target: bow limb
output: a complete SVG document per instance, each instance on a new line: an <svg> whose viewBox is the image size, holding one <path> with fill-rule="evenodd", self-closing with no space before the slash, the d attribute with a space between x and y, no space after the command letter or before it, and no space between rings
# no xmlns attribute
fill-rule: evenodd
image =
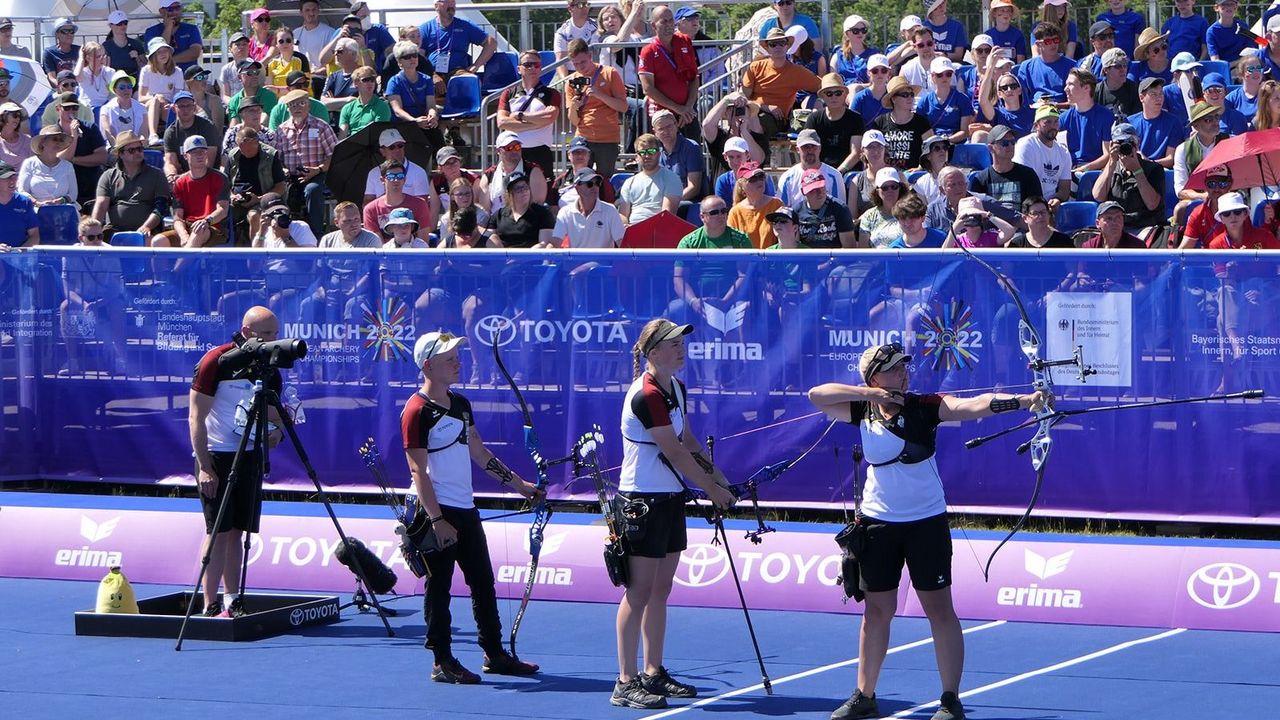
<svg viewBox="0 0 1280 720"><path fill-rule="evenodd" d="M515 395L522 415L524 445L535 466L537 475L536 488L542 492L535 496L532 507L533 517L529 530L528 537L530 555L525 586L519 608L513 622L509 641L511 656L516 657L516 638L534 586L545 528L552 514L545 498L545 491L548 483L547 470L548 464L541 452L538 437L533 426L532 415L520 389L503 362L499 348L498 335L499 330L495 328L491 342L496 366Z"/></svg>

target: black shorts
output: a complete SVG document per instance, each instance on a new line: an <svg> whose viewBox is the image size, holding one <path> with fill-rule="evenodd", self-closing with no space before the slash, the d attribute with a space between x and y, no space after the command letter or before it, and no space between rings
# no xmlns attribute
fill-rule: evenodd
<svg viewBox="0 0 1280 720"><path fill-rule="evenodd" d="M661 559L672 553L680 553L687 548L687 536L684 492L672 493L621 493L628 500L641 500L649 506L648 513L627 523L637 527L636 532L626 532L626 547L629 555L650 558Z"/></svg>
<svg viewBox="0 0 1280 720"><path fill-rule="evenodd" d="M859 559L861 579L860 586L865 592L883 592L898 589L904 561L908 569L912 585L919 591L932 591L949 587L952 581L951 572L952 544L946 513L923 519L906 522L886 522L866 517L867 535L866 550Z"/></svg>
<svg viewBox="0 0 1280 720"><path fill-rule="evenodd" d="M225 532L235 529L258 533L261 505L260 452L246 450L230 501L217 532ZM214 474L220 480L215 498L199 494L207 533L212 533L219 508L228 486L227 480L232 468L235 452L210 452Z"/></svg>

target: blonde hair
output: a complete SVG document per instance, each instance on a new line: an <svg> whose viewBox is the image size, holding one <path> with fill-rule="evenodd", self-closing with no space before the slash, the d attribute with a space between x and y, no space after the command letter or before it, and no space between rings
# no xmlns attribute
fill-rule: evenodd
<svg viewBox="0 0 1280 720"><path fill-rule="evenodd" d="M641 376L647 356L644 348L648 347L653 336L663 328L663 324L671 322L664 318L655 318L646 323L643 327L632 349L633 359L633 379ZM653 347L649 347L650 352Z"/></svg>
<svg viewBox="0 0 1280 720"><path fill-rule="evenodd" d="M103 228L103 224L98 220L91 217L83 219L79 224L79 235L85 235L86 231L95 230L100 230Z"/></svg>
<svg viewBox="0 0 1280 720"><path fill-rule="evenodd" d="M1280 91L1280 82L1273 80L1267 80L1262 83L1259 90L1257 101L1257 108L1254 120L1256 130L1272 129L1280 126L1280 118L1273 114L1270 108L1270 100L1273 95Z"/></svg>
<svg viewBox="0 0 1280 720"><path fill-rule="evenodd" d="M344 201L335 206L333 214L335 221L339 220L348 210L354 210L357 214L361 213L360 207L353 202L349 201Z"/></svg>
<svg viewBox="0 0 1280 720"><path fill-rule="evenodd" d="M651 133L644 133L635 140L634 145L637 150L642 149L658 148L660 142L656 136Z"/></svg>

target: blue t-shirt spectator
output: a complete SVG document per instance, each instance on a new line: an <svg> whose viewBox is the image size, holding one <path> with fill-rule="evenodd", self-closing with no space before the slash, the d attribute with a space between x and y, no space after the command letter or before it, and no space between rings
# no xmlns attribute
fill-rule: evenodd
<svg viewBox="0 0 1280 720"><path fill-rule="evenodd" d="M122 70L134 78L138 77L140 69L140 62L145 65L146 59L146 47L137 37L129 37L125 47L120 47L113 40L105 39L102 43L107 56L107 65L115 70Z"/></svg>
<svg viewBox="0 0 1280 720"><path fill-rule="evenodd" d="M1248 124L1253 120L1253 115L1246 116L1239 111L1229 106L1223 107L1223 113L1220 123L1221 131L1230 136L1242 134L1250 129Z"/></svg>
<svg viewBox="0 0 1280 720"><path fill-rule="evenodd" d="M1133 58L1137 38L1141 31L1147 27L1146 19L1140 14L1131 9L1117 15L1109 10L1098 15L1095 20L1109 22L1115 30L1115 46L1124 49L1127 55Z"/></svg>
<svg viewBox="0 0 1280 720"><path fill-rule="evenodd" d="M726 171L715 180L714 193L725 201L727 207L732 207L735 203L733 197L737 179L734 171ZM776 197L776 187L772 177L766 174L765 179L765 192L766 196Z"/></svg>
<svg viewBox="0 0 1280 720"><path fill-rule="evenodd" d="M364 36L367 48L373 53L376 60L375 69L381 66L385 59L387 52L393 47L395 40L387 29L385 25L375 23L365 30Z"/></svg>
<svg viewBox="0 0 1280 720"><path fill-rule="evenodd" d="M1255 118L1257 107L1257 95L1251 98L1246 95L1243 86L1240 86L1228 93L1225 99L1225 106L1231 108L1250 119Z"/></svg>
<svg viewBox="0 0 1280 720"><path fill-rule="evenodd" d="M849 58L845 57L842 49L838 49L832 53L830 60L831 71L838 73L846 85L853 83L869 83L869 78L867 68L867 61L870 56L879 52L876 48L868 48L862 53Z"/></svg>
<svg viewBox="0 0 1280 720"><path fill-rule="evenodd" d="M1148 77L1158 77L1164 81L1166 85L1172 83L1172 71L1171 66L1163 71L1153 71L1145 61L1134 61L1129 63L1128 74L1128 78L1134 82L1139 83L1144 79Z"/></svg>
<svg viewBox="0 0 1280 720"><path fill-rule="evenodd" d="M42 68L48 73L55 75L64 70L69 71L73 70L80 53L80 46L73 44L68 52L63 52L55 45L45 49L42 58Z"/></svg>
<svg viewBox="0 0 1280 720"><path fill-rule="evenodd" d="M922 18L923 26L932 32L935 42L935 52L949 57L956 48L968 49L970 42L966 29L963 24L953 18L949 18L940 25L935 25L926 18Z"/></svg>
<svg viewBox="0 0 1280 720"><path fill-rule="evenodd" d="M15 247L22 246L27 240L27 234L30 228L40 226L32 199L26 194L15 191L8 204L0 204L0 243Z"/></svg>
<svg viewBox="0 0 1280 720"><path fill-rule="evenodd" d="M1000 104L995 107L995 118L988 119L991 125L1005 125L1015 132L1019 137L1030 133L1033 126L1035 110L1025 104L1018 111L1012 111Z"/></svg>
<svg viewBox="0 0 1280 720"><path fill-rule="evenodd" d="M704 187L707 180L705 176L706 169L705 158L698 143L688 139L678 132L675 143L675 150L668 154L663 146L659 145L659 159L660 165L673 171L679 178L682 184L687 184L689 174L695 172L704 173L703 183Z"/></svg>
<svg viewBox="0 0 1280 720"><path fill-rule="evenodd" d="M911 246L906 244L905 238L901 235L889 243L886 249L937 249L941 248L947 237L947 233L937 228L930 227L925 229L926 237L919 245Z"/></svg>
<svg viewBox="0 0 1280 720"><path fill-rule="evenodd" d="M805 29L810 39L821 40L821 35L815 22L810 16L797 12L794 16L792 25L799 25ZM758 35L759 39L764 39L767 35L769 31L775 27L780 27L777 16L767 20L761 27ZM785 31L791 26L781 28Z"/></svg>
<svg viewBox="0 0 1280 720"><path fill-rule="evenodd" d="M1189 123L1189 116L1184 96L1181 90L1176 85L1166 84L1163 90L1164 101L1163 108L1164 112L1170 114L1184 124Z"/></svg>
<svg viewBox="0 0 1280 720"><path fill-rule="evenodd" d="M1188 131L1185 122L1166 111L1153 120L1146 120L1141 112L1130 116L1127 121L1133 125L1141 139L1139 146L1143 156L1152 161L1157 161L1165 157L1168 151L1187 139Z"/></svg>
<svg viewBox="0 0 1280 720"><path fill-rule="evenodd" d="M1184 18L1176 15L1165 21L1161 28L1161 34L1168 34L1169 49L1167 54L1171 59L1181 52L1188 52L1197 58L1201 57L1200 50L1204 46L1206 34L1209 28L1209 23L1203 16L1193 13L1190 17Z"/></svg>
<svg viewBox="0 0 1280 720"><path fill-rule="evenodd" d="M1066 31L1066 35L1063 47L1063 52L1065 53L1067 43L1079 43L1077 24L1073 21L1068 21ZM1033 23L1031 35L1029 37L1034 38L1035 29L1040 25L1039 21ZM1078 54L1080 50L1078 47Z"/></svg>
<svg viewBox="0 0 1280 720"><path fill-rule="evenodd" d="M322 95L326 97L342 98L343 97L355 97L358 93L350 74L340 70L338 70L327 77L323 88ZM420 77L423 73L419 73Z"/></svg>
<svg viewBox="0 0 1280 720"><path fill-rule="evenodd" d="M1061 55L1054 63L1046 63L1042 57L1031 58L1016 67L1016 75L1023 88L1025 99L1028 95L1034 97L1039 93L1050 93L1055 99L1063 99L1065 83L1069 71L1075 67L1075 61Z"/></svg>
<svg viewBox="0 0 1280 720"><path fill-rule="evenodd" d="M1060 130L1059 139L1065 134L1067 147L1072 157L1073 165L1077 166L1091 162L1099 158L1102 153L1104 141L1111 141L1111 128L1115 120L1115 115L1109 108L1096 104L1088 111L1082 113L1073 106L1062 113L1059 120Z"/></svg>
<svg viewBox="0 0 1280 720"><path fill-rule="evenodd" d="M186 51L194 45L203 45L202 37L198 27L188 23L179 23L174 32L172 40L169 44L173 47L174 56ZM163 23L158 23L149 27L145 32L143 38L144 44L156 37L162 37L163 31ZM177 64L184 69L198 64L198 59Z"/></svg>
<svg viewBox="0 0 1280 720"><path fill-rule="evenodd" d="M1016 25L1011 24L1008 30L1002 31L994 27L987 29L984 33L992 38L995 47L1003 47L1010 49L1010 58L1016 60L1017 56L1030 57L1026 38Z"/></svg>
<svg viewBox="0 0 1280 720"><path fill-rule="evenodd" d="M870 87L857 92L854 96L851 105L851 109L861 115L865 124L869 126L874 119L887 111L883 106L882 101L874 96Z"/></svg>
<svg viewBox="0 0 1280 720"><path fill-rule="evenodd" d="M1239 58L1240 54L1249 42L1246 37L1239 34L1236 29L1248 30L1247 25L1237 17L1232 25L1224 27L1220 22L1213 23L1209 28L1206 35L1206 42L1210 59L1215 58L1232 63Z"/></svg>
<svg viewBox="0 0 1280 720"><path fill-rule="evenodd" d="M953 87L958 88L963 88L974 100L974 107L977 108L977 101L976 103L978 79L977 78L977 66L970 64L965 64L957 67L955 74L956 80Z"/></svg>
<svg viewBox="0 0 1280 720"><path fill-rule="evenodd" d="M427 98L435 96L435 87L431 76L423 72L418 72L417 82L411 83L402 71L398 73L388 82L385 96L398 96L405 111L415 117L425 116L427 112Z"/></svg>
<svg viewBox="0 0 1280 720"><path fill-rule="evenodd" d="M918 100L916 106L916 112L927 118L937 134L951 134L960 130L960 122L962 117L973 115L973 102L971 97L956 90L952 89L945 100L940 99L936 92L928 89Z"/></svg>
<svg viewBox="0 0 1280 720"><path fill-rule="evenodd" d="M1101 81L1103 80L1102 73L1101 56L1096 54L1091 53L1077 62L1077 66L1088 71Z"/></svg>
<svg viewBox="0 0 1280 720"><path fill-rule="evenodd" d="M437 18L433 18L421 24L419 28L422 40L421 47L437 72L446 75L469 67L472 62L469 50L471 45L482 45L488 37L487 33L474 25L460 18L455 18L447 28L442 28Z"/></svg>

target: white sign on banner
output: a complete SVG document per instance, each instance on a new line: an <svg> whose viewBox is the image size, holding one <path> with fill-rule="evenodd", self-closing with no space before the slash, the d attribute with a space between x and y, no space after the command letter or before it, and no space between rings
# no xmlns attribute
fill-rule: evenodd
<svg viewBox="0 0 1280 720"><path fill-rule="evenodd" d="M1047 294L1045 347L1042 351L1043 359L1054 360L1072 358L1078 345L1082 348L1084 362L1097 372L1082 382L1073 369L1060 369L1054 373L1054 382L1063 385L1096 385L1114 387L1128 387L1132 384L1133 337L1132 295L1128 292L1091 293L1085 292L1051 292Z"/></svg>

